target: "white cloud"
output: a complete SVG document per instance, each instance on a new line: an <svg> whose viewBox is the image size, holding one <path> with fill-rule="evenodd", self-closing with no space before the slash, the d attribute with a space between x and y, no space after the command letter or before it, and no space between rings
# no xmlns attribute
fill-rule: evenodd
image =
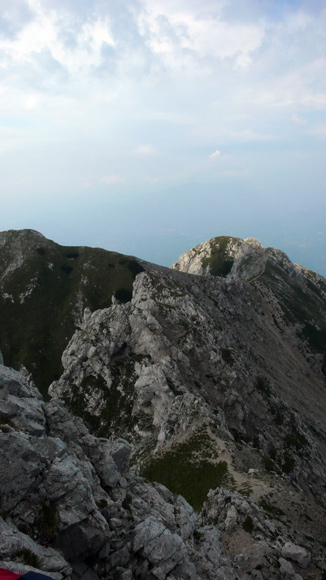
<svg viewBox="0 0 326 580"><path fill-rule="evenodd" d="M326 122L324 123L316 124L309 132L310 134L322 136L326 136Z"/></svg>
<svg viewBox="0 0 326 580"><path fill-rule="evenodd" d="M34 10L34 18L28 22L13 39L0 39L0 48L5 57L3 61L7 68L15 64L30 64L36 62L39 55L47 51L57 63L68 70L72 75L81 70L85 71L91 67L98 67L102 61L102 56L101 52L103 45L115 46L110 27L109 17L86 20L80 27L75 20L74 15L64 10L52 11L48 10L38 2L29 2ZM67 46L64 39L67 30L73 30L74 43L72 47Z"/></svg>
<svg viewBox="0 0 326 580"><path fill-rule="evenodd" d="M250 173L249 173L248 169L226 169L226 170L218 172L217 175L221 177L229 178L248 177L249 177Z"/></svg>
<svg viewBox="0 0 326 580"><path fill-rule="evenodd" d="M304 125L307 124L307 120L305 118L301 117L297 114L293 114L295 115L292 115L291 120L295 123L300 125Z"/></svg>
<svg viewBox="0 0 326 580"><path fill-rule="evenodd" d="M221 154L222 153L218 150L217 150L209 156L209 159L213 159L219 157Z"/></svg>
<svg viewBox="0 0 326 580"><path fill-rule="evenodd" d="M123 183L127 180L124 177L118 174L111 174L111 175L103 177L101 180L101 182L106 184L107 185L114 185Z"/></svg>
<svg viewBox="0 0 326 580"><path fill-rule="evenodd" d="M228 22L221 17L223 3L214 2L214 8L204 9L197 3L185 3L181 6L171 2L146 1L146 10L138 16L138 23L141 33L146 37L153 52L162 56L167 64L174 66L182 66L187 52L187 60L205 57L223 59L235 56L237 65L243 68L247 67L251 62L250 53L258 49L262 44L265 34L265 28L262 22L257 23L239 22Z"/></svg>
<svg viewBox="0 0 326 580"><path fill-rule="evenodd" d="M277 137L276 135L268 134L263 134L257 133L251 129L247 129L242 131L236 132L238 131L230 131L230 136L233 140L243 142L257 141L266 142L274 141Z"/></svg>
<svg viewBox="0 0 326 580"><path fill-rule="evenodd" d="M141 144L135 148L135 152L137 155L144 156L153 156L157 154L157 152L151 144Z"/></svg>

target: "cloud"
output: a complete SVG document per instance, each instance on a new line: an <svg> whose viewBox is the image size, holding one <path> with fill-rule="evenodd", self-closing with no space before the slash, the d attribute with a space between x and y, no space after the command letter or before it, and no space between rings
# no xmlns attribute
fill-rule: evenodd
<svg viewBox="0 0 326 580"><path fill-rule="evenodd" d="M249 170L247 169L226 169L223 171L221 171L217 173L218 176L226 178L228 178L249 177L250 175Z"/></svg>
<svg viewBox="0 0 326 580"><path fill-rule="evenodd" d="M102 62L102 46L116 46L111 31L109 14L103 18L99 17L91 18L79 24L77 15L67 11L63 8L56 10L48 10L41 3L30 0L30 4L34 9L34 14L19 31L14 38L0 38L0 45L4 63L9 67L21 64L30 65L39 61L39 56L46 51L50 54L52 59L59 65L66 69L73 75L81 71L86 71L91 68L100 66ZM69 44L66 39L73 34L73 43Z"/></svg>
<svg viewBox="0 0 326 580"><path fill-rule="evenodd" d="M107 185L114 185L123 183L127 180L124 177L118 174L111 174L111 175L103 177L101 180L101 182L106 184Z"/></svg>
<svg viewBox="0 0 326 580"><path fill-rule="evenodd" d="M209 159L213 159L219 157L221 154L222 153L218 150L217 150L209 156Z"/></svg>
<svg viewBox="0 0 326 580"><path fill-rule="evenodd" d="M209 2L179 2L177 8L175 3L168 1L159 1L153 2L148 0L144 3L147 9L138 15L138 26L154 54L161 57L168 66L177 67L182 66L187 62L205 59L224 59L232 57L240 68L245 68L251 64L251 53L261 47L265 34L265 28L263 23L226 21L222 16L222 9L225 2L214 2L214 8Z"/></svg>
<svg viewBox="0 0 326 580"><path fill-rule="evenodd" d="M157 152L151 144L141 144L135 148L135 151L136 155L145 156L153 156L157 154Z"/></svg>
<svg viewBox="0 0 326 580"><path fill-rule="evenodd" d="M292 114L291 120L295 123L300 125L304 125L307 124L307 120L300 116L296 114L294 114L293 116Z"/></svg>
<svg viewBox="0 0 326 580"><path fill-rule="evenodd" d="M276 135L268 134L263 134L257 133L250 129L246 129L238 132L236 131L230 131L230 135L233 140L243 142L268 142L273 141L278 138Z"/></svg>
<svg viewBox="0 0 326 580"><path fill-rule="evenodd" d="M309 132L310 134L322 136L326 136L326 122L324 123L316 124Z"/></svg>

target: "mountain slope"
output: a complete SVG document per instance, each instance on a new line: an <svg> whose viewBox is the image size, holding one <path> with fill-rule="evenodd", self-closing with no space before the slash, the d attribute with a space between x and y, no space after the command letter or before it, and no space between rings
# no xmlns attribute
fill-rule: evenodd
<svg viewBox="0 0 326 580"><path fill-rule="evenodd" d="M104 578L127 580L235 580L237 576L224 552L220 533L214 524L202 525L199 518L181 496L175 497L161 485L153 485L132 473L129 468L130 446L124 440L110 441L93 437L79 419L73 418L61 404L50 402L44 403L37 390L29 387L22 376L0 364L0 482L1 504L0 529L0 567L22 573L34 569L47 572L54 580L70 579L97 580Z"/></svg>
<svg viewBox="0 0 326 580"><path fill-rule="evenodd" d="M110 306L113 294L122 302L130 300L133 282L136 275L144 269L140 260L103 250L83 247L61 247L33 230L11 231L0 233L0 318L2 322L0 330L0 343L7 364L18 369L23 365L33 377L42 393L46 395L49 384L62 373L61 356L86 307L93 310Z"/></svg>
<svg viewBox="0 0 326 580"><path fill-rule="evenodd" d="M138 473L167 485L175 493L181 493L198 512L202 508L203 523L221 520L226 548L234 564L242 560L241 575L260 566L264 578L277 578L276 566L281 554L277 534L304 547L313 555L308 577L320 579L326 538L325 516L326 494L326 395L324 369L325 339L325 279L294 264L279 250L265 249L256 241L223 237L213 239L185 254L171 270L140 262L144 270L135 276L130 301L113 300L107 307L86 309L62 356L63 371L49 388L52 398L63 400L72 412L83 417L95 435L127 438L132 444L132 465ZM268 551L259 544L259 535L266 543Z"/></svg>

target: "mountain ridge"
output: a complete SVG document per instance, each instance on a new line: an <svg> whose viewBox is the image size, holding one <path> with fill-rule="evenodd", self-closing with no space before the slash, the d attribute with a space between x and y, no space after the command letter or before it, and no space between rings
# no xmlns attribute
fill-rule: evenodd
<svg viewBox="0 0 326 580"><path fill-rule="evenodd" d="M291 263L282 251L263 248L256 240L245 241L224 236L205 242L179 259L179 266L169 269L134 259L143 269L134 276L128 301L120 301L112 290L106 306L92 309L84 302L66 345L62 346L62 366L48 390L53 401L64 401L70 412L83 418L95 436L128 439L132 445L131 462L136 473L165 485L173 492L184 496L207 522L218 518L227 552L233 563L243 562L240 577L252 573L258 565L263 578L281 578L277 562L284 556L273 535L281 526L282 534L311 553L312 563L305 577L320 579L326 533L324 519L326 500L326 413L325 360L326 340L325 279ZM18 312L28 311L28 301L33 300L33 289L24 302L17 299ZM8 303L0 268L2 313ZM255 513L256 507L275 528L273 534ZM64 264L61 251L57 271ZM120 256L115 264L128 270L128 264L119 264ZM191 263L192 273L181 271ZM265 549L259 543L259 533L263 539ZM33 364L37 366L37 355L34 351ZM243 508L246 497L251 507ZM31 333L35 322L30 317ZM233 508L228 515L227 503Z"/></svg>

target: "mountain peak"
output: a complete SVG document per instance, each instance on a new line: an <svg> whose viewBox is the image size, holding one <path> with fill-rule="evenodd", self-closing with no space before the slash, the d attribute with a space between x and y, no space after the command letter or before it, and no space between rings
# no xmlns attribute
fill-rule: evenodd
<svg viewBox="0 0 326 580"><path fill-rule="evenodd" d="M227 236L219 236L211 239L198 245L181 255L178 261L174 263L171 267L173 269L197 275L224 277L230 280L236 280L251 281L257 278L265 272L266 264L271 261L277 263L288 271L296 271L298 275L303 273L303 269L292 263L283 251L272 248L264 248L259 240L251 237L244 239Z"/></svg>

